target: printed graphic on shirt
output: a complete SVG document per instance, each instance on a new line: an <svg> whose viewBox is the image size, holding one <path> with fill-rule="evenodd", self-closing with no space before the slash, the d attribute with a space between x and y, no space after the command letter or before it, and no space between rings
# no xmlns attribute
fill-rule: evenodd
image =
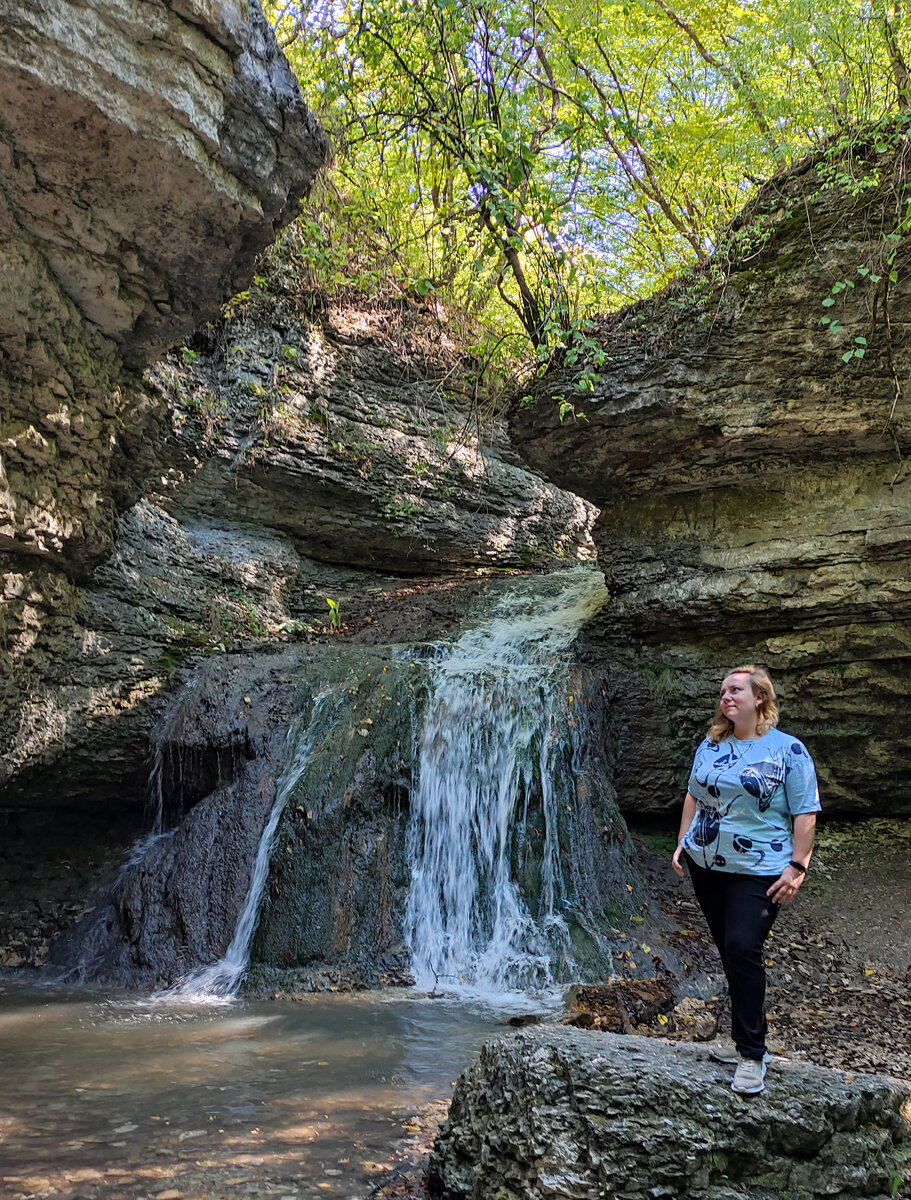
<svg viewBox="0 0 911 1200"><path fill-rule="evenodd" d="M821 810L813 760L800 740L774 728L762 737L747 742L732 738L716 744L705 738L696 751L688 787L698 804L696 816L683 841L684 849L700 865L710 869L765 875L778 875L793 857L792 816Z"/></svg>

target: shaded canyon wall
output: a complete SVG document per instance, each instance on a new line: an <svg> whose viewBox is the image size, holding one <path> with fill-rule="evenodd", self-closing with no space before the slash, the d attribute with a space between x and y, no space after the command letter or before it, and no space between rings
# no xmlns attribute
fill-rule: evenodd
<svg viewBox="0 0 911 1200"><path fill-rule="evenodd" d="M631 812L657 812L678 804L693 746L713 708L720 678L734 664L758 659L772 669L781 691L782 725L807 740L818 761L826 808L852 813L911 811L911 740L905 715L911 672L911 474L905 461L911 437L907 380L911 363L909 248L903 235L890 236L907 202L907 141L897 136L888 149L858 140L849 159L819 155L763 187L731 231L728 252L654 297L603 321L596 334L607 356L602 365L590 363L593 391L579 391L580 367L553 369L535 390L536 403L513 413L512 435L533 467L602 507L594 535L613 601L590 632L614 684L617 730L628 751L618 762L620 802ZM556 397L575 397L585 419L558 422Z"/></svg>

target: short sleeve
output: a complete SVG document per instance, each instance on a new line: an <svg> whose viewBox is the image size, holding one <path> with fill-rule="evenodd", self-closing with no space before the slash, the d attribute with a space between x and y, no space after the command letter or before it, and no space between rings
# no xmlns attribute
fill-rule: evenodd
<svg viewBox="0 0 911 1200"><path fill-rule="evenodd" d="M705 800L705 789L704 784L700 783L698 777L698 771L700 760L703 755L705 746L705 741L703 741L696 750L687 786L687 790L692 796L698 800Z"/></svg>
<svg viewBox="0 0 911 1200"><path fill-rule="evenodd" d="M802 814L819 812L821 808L815 767L812 758L804 745L796 739L790 739L786 751L786 769L784 787L789 812L793 816Z"/></svg>

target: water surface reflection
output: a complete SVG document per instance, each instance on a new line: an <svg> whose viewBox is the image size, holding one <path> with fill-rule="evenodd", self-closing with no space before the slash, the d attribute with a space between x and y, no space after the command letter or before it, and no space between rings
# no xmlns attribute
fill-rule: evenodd
<svg viewBox="0 0 911 1200"><path fill-rule="evenodd" d="M450 1002L422 1000L406 993L315 996L301 1003L243 1002L227 1007L182 1006L137 999L62 998L8 988L0 997L0 1194L16 1197L66 1197L71 1200L211 1199L247 1195L266 1197L364 1196L376 1179L416 1155L413 1115L435 1111L450 1095L452 1081L487 1037L503 1027L503 1017Z"/></svg>

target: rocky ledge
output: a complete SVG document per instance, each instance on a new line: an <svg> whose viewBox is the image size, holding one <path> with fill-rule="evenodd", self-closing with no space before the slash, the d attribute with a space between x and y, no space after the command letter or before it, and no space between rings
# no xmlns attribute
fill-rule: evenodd
<svg viewBox="0 0 911 1200"><path fill-rule="evenodd" d="M824 808L855 812L908 812L909 726L902 714L911 660L911 474L907 468L911 414L901 383L911 371L910 279L905 248L890 234L896 197L903 191L907 140L898 133L867 144L859 133L848 158L821 153L764 186L730 231L728 245L709 266L680 279L661 294L602 321L596 333L605 360L556 368L536 386L534 403L514 412L513 441L536 471L603 507L594 535L613 600L594 636L613 665L620 744L620 801L631 811L653 811L678 804L695 740L707 723L722 675L735 664L756 659L771 666L782 690L782 724L807 742L820 765ZM557 399L576 396L586 419L559 421Z"/></svg>
<svg viewBox="0 0 911 1200"><path fill-rule="evenodd" d="M431 1192L448 1200L499 1198L530 1200L560 1196L583 1200L640 1200L663 1197L679 1200L775 1200L779 1197L882 1198L893 1195L911 1158L911 1085L885 1076L849 1074L776 1060L770 1068L766 1092L746 1099L730 1091L731 1068L714 1063L707 1047L563 1029L522 1033L490 1042L457 1083L450 1114L438 1138L430 1164Z"/></svg>
<svg viewBox="0 0 911 1200"><path fill-rule="evenodd" d="M393 333L368 335L381 314L344 313L345 329L314 323L265 303L260 311L221 323L213 349L172 353L149 372L148 392L156 389L169 420L145 440L145 455L157 464L159 486L118 518L112 553L78 583L49 563L10 556L0 589L0 808L69 804L119 808L144 793L146 739L179 669L188 659L246 645L320 636L329 615L327 596L341 606L342 640L370 633L394 642L435 636L458 616L457 591L467 599L484 582L475 570L540 566L591 558L594 508L517 464L500 417L483 416L445 387L445 362L395 349ZM428 600L420 623L405 612L409 588ZM448 592L411 578L459 571ZM417 317L407 328L426 345L441 332Z"/></svg>
<svg viewBox="0 0 911 1200"><path fill-rule="evenodd" d="M479 567L516 568L594 557L590 531L598 510L529 471L511 448L502 415L484 411L458 391L459 354L443 321L428 313L359 312L352 307L318 321L306 319L288 299L263 300L197 338L198 351L188 349L155 367L151 377L174 409L175 436L164 450L174 470L164 506L181 520L186 514L273 530L289 539L298 551L325 563L405 574L433 574Z"/></svg>

